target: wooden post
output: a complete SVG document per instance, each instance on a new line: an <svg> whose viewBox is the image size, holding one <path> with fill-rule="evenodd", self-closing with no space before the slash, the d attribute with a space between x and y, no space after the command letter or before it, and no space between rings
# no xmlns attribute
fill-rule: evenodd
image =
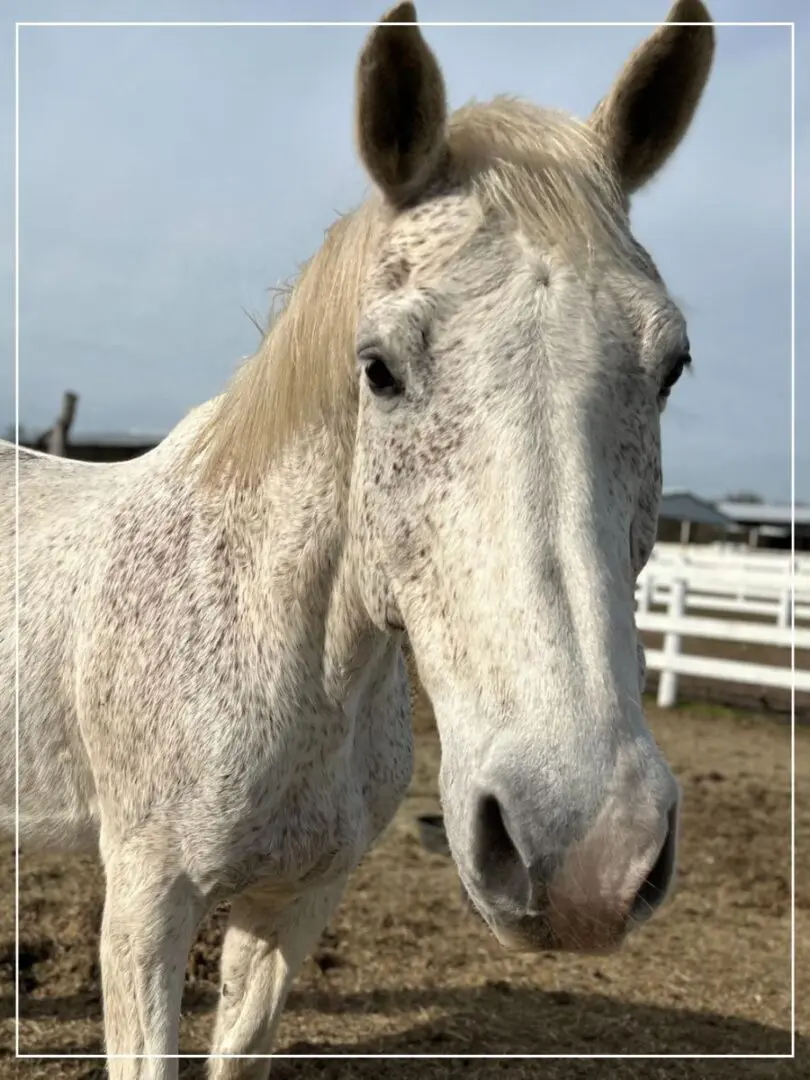
<svg viewBox="0 0 810 1080"><path fill-rule="evenodd" d="M669 708L675 705L677 698L678 677L676 672L669 666L667 662L676 658L680 654L681 646L681 637L679 632L668 632L665 636L663 646L663 661L658 684L657 702L660 708ZM672 580L668 608L668 614L673 618L682 618L686 608L686 592L687 584L685 579L680 578Z"/></svg>
<svg viewBox="0 0 810 1080"><path fill-rule="evenodd" d="M647 613L650 609L653 597L653 577L648 571L641 580L637 605L637 610L642 613Z"/></svg>
<svg viewBox="0 0 810 1080"><path fill-rule="evenodd" d="M47 452L54 455L63 457L67 456L68 439L69 431L75 416L78 398L78 394L68 391L63 395L62 409L52 429L47 434Z"/></svg>
<svg viewBox="0 0 810 1080"><path fill-rule="evenodd" d="M794 557L791 555L787 567L785 575L786 580L780 596L776 619L777 627L785 629L790 628L793 611L793 576L795 565Z"/></svg>
<svg viewBox="0 0 810 1080"><path fill-rule="evenodd" d="M787 628L791 625L792 603L792 591L790 585L782 591L777 612L777 627L782 628Z"/></svg>

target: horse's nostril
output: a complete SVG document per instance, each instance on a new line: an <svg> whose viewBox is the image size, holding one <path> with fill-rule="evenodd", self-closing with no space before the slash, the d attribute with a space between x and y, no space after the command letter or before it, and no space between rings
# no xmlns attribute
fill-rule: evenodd
<svg viewBox="0 0 810 1080"><path fill-rule="evenodd" d="M499 802L495 796L487 795L482 798L479 805L478 820L478 841L491 852L494 857L513 858L515 853L515 848L506 826L502 810Z"/></svg>
<svg viewBox="0 0 810 1080"><path fill-rule="evenodd" d="M655 862L636 895L631 911L631 919L642 921L650 916L665 898L672 876L675 861L677 824L677 811L674 807L669 813L667 835Z"/></svg>
<svg viewBox="0 0 810 1080"><path fill-rule="evenodd" d="M504 813L499 801L494 795L488 794L481 797L476 808L474 832L474 843L475 861L481 883L485 888L497 891L507 889L517 873L522 880L526 876L525 867L510 833Z"/></svg>

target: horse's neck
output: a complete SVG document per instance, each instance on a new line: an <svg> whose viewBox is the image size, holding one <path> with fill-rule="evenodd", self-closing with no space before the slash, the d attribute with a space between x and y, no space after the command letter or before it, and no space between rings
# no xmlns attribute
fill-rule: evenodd
<svg viewBox="0 0 810 1080"><path fill-rule="evenodd" d="M345 462L328 432L290 449L251 493L227 495L223 509L231 548L241 562L241 593L254 626L267 626L270 635L304 643L318 658L319 676L328 695L342 700L350 691L351 685L374 651L374 640L380 636L372 627L360 599L357 569L357 553L348 532L348 495L350 462Z"/></svg>

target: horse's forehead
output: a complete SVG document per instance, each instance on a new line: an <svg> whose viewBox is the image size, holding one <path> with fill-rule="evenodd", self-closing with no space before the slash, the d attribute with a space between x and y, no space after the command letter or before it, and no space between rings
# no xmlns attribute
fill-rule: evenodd
<svg viewBox="0 0 810 1080"><path fill-rule="evenodd" d="M473 195L456 193L442 195L426 201L415 207L400 218L402 232L405 237L416 241L425 238L433 238L437 233L442 234L456 231L472 218L474 211L475 200Z"/></svg>
<svg viewBox="0 0 810 1080"><path fill-rule="evenodd" d="M537 316L537 308L519 288L500 289L504 283L520 279L529 289L533 280L538 296L563 269L563 279L573 283L571 303L585 290L592 321L607 322L611 341L645 337L639 326L673 321L669 296L652 257L627 228L622 244L612 248L602 236L603 250L593 237L587 244L574 238L560 241L545 236L540 218L485 212L475 191L441 192L393 218L382 235L366 296L368 301L412 285L432 298L429 307L440 307L446 287L453 293L455 310L464 296L464 316L473 330L478 324L475 304L488 324L482 340L491 334L493 296L497 293L512 312L503 307L500 329L518 339ZM563 304L557 311L562 319L571 304Z"/></svg>
<svg viewBox="0 0 810 1080"><path fill-rule="evenodd" d="M400 276L414 272L424 279L432 273L440 274L454 252L459 251L474 233L481 233L485 226L479 202L473 194L454 192L447 194L440 194L397 215L382 234L382 240L377 252L377 271Z"/></svg>
<svg viewBox="0 0 810 1080"><path fill-rule="evenodd" d="M582 272L588 265L599 266L600 277L607 273L625 278L632 266L631 276L638 280L646 279L656 292L666 289L653 257L628 229L622 241L623 249L618 259L605 238L604 252L599 252L597 238L590 238L587 244L561 243L544 235L542 228L534 227L529 214L526 220L484 212L474 193L452 193L438 196L402 214L392 223L378 252L377 269L379 284L382 277L388 278L390 287L397 288L413 271L424 279L432 272L441 275L455 253L464 260L468 270L476 255L488 263L517 262L535 269L540 280L547 280L550 254L555 262L581 262L578 268ZM467 243L474 234L481 242L472 247ZM577 251L580 247L587 249L587 258Z"/></svg>

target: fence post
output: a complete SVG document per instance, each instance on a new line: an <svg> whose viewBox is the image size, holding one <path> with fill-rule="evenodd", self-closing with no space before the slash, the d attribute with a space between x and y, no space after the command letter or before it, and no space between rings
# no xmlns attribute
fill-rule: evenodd
<svg viewBox="0 0 810 1080"><path fill-rule="evenodd" d="M648 613L652 602L653 592L653 577L648 571L642 578L640 585L639 595L637 603L637 610L642 613Z"/></svg>
<svg viewBox="0 0 810 1080"><path fill-rule="evenodd" d="M743 603L746 599L746 589L745 584L743 581L738 588L737 593L737 602ZM744 568L741 572L741 577L744 577Z"/></svg>
<svg viewBox="0 0 810 1080"><path fill-rule="evenodd" d="M46 448L49 454L63 457L68 456L68 442L69 432L75 416L78 395L68 390L63 396L62 409L52 429L47 433Z"/></svg>
<svg viewBox="0 0 810 1080"><path fill-rule="evenodd" d="M777 614L777 627L782 628L787 628L791 625L792 603L793 599L790 584L781 592Z"/></svg>
<svg viewBox="0 0 810 1080"><path fill-rule="evenodd" d="M675 705L677 698L678 675L668 664L668 661L673 660L679 655L681 647L681 633L670 631L665 634L663 646L663 661L659 679L657 698L658 707L669 708ZM687 584L685 578L675 578L671 583L668 610L668 615L672 618L680 618L684 616Z"/></svg>

